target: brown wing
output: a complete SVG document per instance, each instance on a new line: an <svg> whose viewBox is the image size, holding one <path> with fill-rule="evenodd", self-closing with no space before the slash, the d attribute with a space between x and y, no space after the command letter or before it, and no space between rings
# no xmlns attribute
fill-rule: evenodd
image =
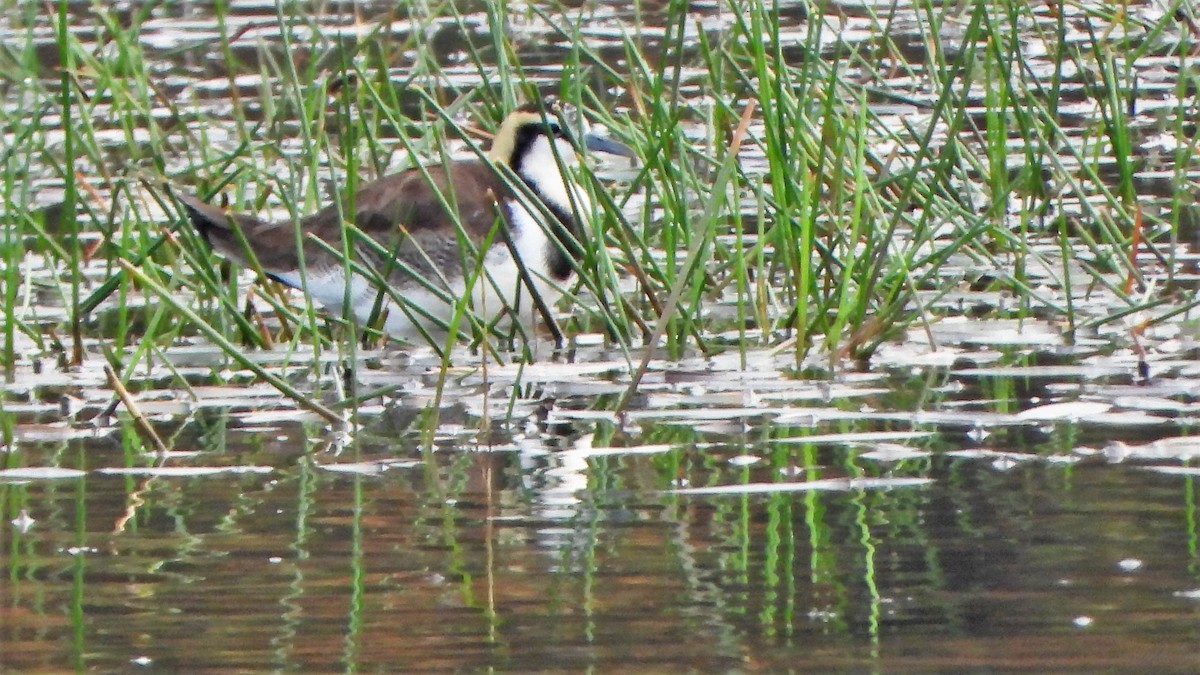
<svg viewBox="0 0 1200 675"><path fill-rule="evenodd" d="M354 245L356 256L388 275L389 282L401 287L410 275L406 269L434 281L440 274L452 279L460 275L463 259L454 222L447 207L456 211L463 229L477 247L496 224L501 212L496 203L512 194L492 168L479 161L459 161L444 167L428 167L427 174L418 169L411 169L370 182L357 193L354 200L356 227L377 242L378 248L359 242ZM292 274L299 268L294 225L289 221L269 223L245 214L234 214L190 196L179 197L198 231L219 252L242 265L248 264L238 229L267 273ZM337 205L330 205L301 220L305 235L304 260L310 271L320 273L343 262L328 250L342 251L341 215ZM326 242L328 248L310 240L312 235ZM390 255L379 255L378 246L386 250Z"/></svg>
<svg viewBox="0 0 1200 675"><path fill-rule="evenodd" d="M410 271L433 280L444 274L449 279L459 276L464 261L452 214L456 213L463 230L475 246L479 246L496 224L501 212L496 203L511 193L492 168L478 161L461 161L450 164L449 171L442 167L428 167L425 173L416 168L384 177L365 186L355 196L355 225L389 253L383 257L369 245L359 244L354 247L360 257L381 272L387 272L391 283L402 287ZM340 246L341 230L336 206L330 206L304 220L304 228L332 245Z"/></svg>

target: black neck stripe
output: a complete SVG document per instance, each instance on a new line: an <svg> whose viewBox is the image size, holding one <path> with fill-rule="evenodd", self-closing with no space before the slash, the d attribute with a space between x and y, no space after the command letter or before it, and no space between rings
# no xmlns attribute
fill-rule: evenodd
<svg viewBox="0 0 1200 675"><path fill-rule="evenodd" d="M555 222L549 224L551 233L558 242L559 246L550 246L546 253L550 273L557 281L565 281L573 271L572 259L579 260L583 253L578 239L581 234L578 223L569 211L570 205L559 205L548 199L539 186L526 177L522 169L526 158L539 137L554 139L547 124L531 123L523 125L517 129L513 152L510 162L511 167L552 214ZM563 176L564 184L568 180Z"/></svg>

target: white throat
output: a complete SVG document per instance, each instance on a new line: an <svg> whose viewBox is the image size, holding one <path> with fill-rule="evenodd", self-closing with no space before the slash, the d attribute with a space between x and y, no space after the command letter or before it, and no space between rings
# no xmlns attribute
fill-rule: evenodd
<svg viewBox="0 0 1200 675"><path fill-rule="evenodd" d="M539 135L528 149L521 162L520 175L535 187L544 201L567 214L586 216L590 209L590 204L586 195L569 176L570 170L578 164L577 150L564 139L554 139L553 145L550 138L544 135ZM560 166L567 174L560 170Z"/></svg>

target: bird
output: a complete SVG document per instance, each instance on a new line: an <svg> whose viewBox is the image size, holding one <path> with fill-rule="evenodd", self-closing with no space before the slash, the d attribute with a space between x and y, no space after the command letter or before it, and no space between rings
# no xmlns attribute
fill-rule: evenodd
<svg viewBox="0 0 1200 675"><path fill-rule="evenodd" d="M487 325L516 320L527 326L559 298L561 285L570 279L580 254L584 219L592 212L588 196L570 176L583 150L636 159L632 148L612 138L562 122L532 107L520 107L505 116L485 156L407 169L366 183L345 206L354 205L353 226L371 241L353 234L344 249L343 207L336 202L298 220L267 221L245 213L233 213L190 194L177 195L192 225L213 250L241 266L258 267L269 277L295 289L304 289L331 314L351 313L363 325L376 316L385 316L381 329L392 337L411 342L439 340L446 335L458 301L467 297L475 314ZM513 182L501 176L500 166L508 167L528 190L513 190ZM343 252L350 249L353 265L348 267ZM479 257L463 256L463 250L476 250ZM486 275L476 271L479 260Z"/></svg>

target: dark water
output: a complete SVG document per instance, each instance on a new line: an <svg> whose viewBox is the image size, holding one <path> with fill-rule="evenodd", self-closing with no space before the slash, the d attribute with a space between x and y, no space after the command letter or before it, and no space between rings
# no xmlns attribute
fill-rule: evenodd
<svg viewBox="0 0 1200 675"><path fill-rule="evenodd" d="M281 350L255 355L293 379L332 393L347 381L362 391L393 388L368 400L338 429L305 412L198 340L163 347L175 370L158 365L130 381L142 409L171 452L154 456L129 417L110 415L113 396L101 371L103 340L90 344L88 365L71 371L30 355L0 392L7 446L0 450L0 670L7 672L515 671L676 672L1200 672L1200 542L1196 458L1200 456L1200 348L1188 317L1145 331L1146 354L1126 346L1129 328L1107 324L1067 340L1053 318L974 320L1005 305L998 293L966 289L935 300L949 317L924 332L887 346L859 371L798 370L785 349L746 348L708 359L655 360L626 413L613 413L637 359L586 341L567 357L543 348L535 364L488 365L466 357L439 391L439 362L427 353L364 352L349 375L333 359L315 376ZM230 83L207 46L215 34L210 7L182 2L146 24L141 42L156 64L182 74L163 86L173 94L206 80L215 121L227 122ZM236 4L228 31L249 30L231 51L251 71L272 51L273 5ZM522 59L548 89L567 48L527 16L518 24ZM432 43L450 64L466 39L484 39L486 22L473 13L462 26L448 19ZM583 9L620 26L643 20L647 50L656 47L656 9L597 4ZM8 13L0 27L2 39L28 39L53 62L53 36ZM846 40L870 28L873 8L841 2L828 10L847 19ZM365 4L359 16L337 3L328 6L329 22L378 21L394 8ZM1089 288L1077 308L1081 316L1101 316L1117 304L1104 289ZM917 61L928 57L920 32L897 20L894 35ZM1184 235L1175 256L1179 283L1194 283L1196 254ZM729 10L697 3L693 12L714 35L733 18ZM87 5L73 6L81 40L99 33ZM780 14L800 30L808 12L789 2ZM37 198L52 207L58 188L51 182ZM1070 6L1073 41L1086 17ZM604 22L588 34L599 42L613 37ZM252 82L239 94L254 119ZM17 105L18 84L7 82L5 104ZM391 34L399 41L411 31L399 19ZM1057 234L1049 234L1045 249L1060 252ZM1031 283L1051 283L1031 264ZM1165 189L1150 171L1142 184ZM45 318L58 318L50 293ZM1153 100L1153 76L1141 88Z"/></svg>
<svg viewBox="0 0 1200 675"><path fill-rule="evenodd" d="M21 465L86 471L80 476L0 483L6 515L27 511L37 522L4 526L3 638L5 667L21 670L416 670L847 671L1186 671L1200 666L1195 646L1200 595L1196 476L1178 462L1200 452L1200 442L1152 445L1147 439L1175 436L1185 419L1141 415L1140 431L1127 411L1091 412L1081 420L1036 420L979 409L973 374L931 369L932 382L882 375L817 401L803 401L802 382L779 403L713 404L751 391L731 379L698 395L650 376L644 395L662 403L624 419L590 409L596 397L561 393L600 379L529 388L512 423L483 424L461 401L446 405L434 448L423 452L411 396L391 397L352 443L320 422L212 406L162 430L178 453L162 459L128 454L133 425L97 429L104 437L21 443ZM932 401L920 414L892 403L895 398ZM1126 387L1116 379L1090 381L1090 388ZM705 485L737 489L732 494L705 494ZM493 388L512 392L500 372ZM937 414L937 422L898 421Z"/></svg>

